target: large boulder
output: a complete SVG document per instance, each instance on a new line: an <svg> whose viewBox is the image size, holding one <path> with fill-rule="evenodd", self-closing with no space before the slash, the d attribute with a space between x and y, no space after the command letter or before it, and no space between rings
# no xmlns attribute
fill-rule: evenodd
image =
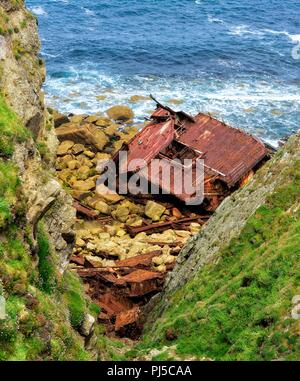
<svg viewBox="0 0 300 381"><path fill-rule="evenodd" d="M145 215L150 218L154 221L159 221L166 209L164 206L157 203L153 201L148 201L145 207Z"/></svg>
<svg viewBox="0 0 300 381"><path fill-rule="evenodd" d="M57 150L57 155L59 156L63 156L67 154L69 150L73 147L75 143L71 140L64 140L59 146Z"/></svg>
<svg viewBox="0 0 300 381"><path fill-rule="evenodd" d="M71 140L75 142L92 146L97 150L102 150L109 141L107 135L98 128L94 124L89 124L77 125L73 123L68 123L59 127L55 130L58 138L61 141L67 140Z"/></svg>
<svg viewBox="0 0 300 381"><path fill-rule="evenodd" d="M106 112L109 117L110 118L114 120L125 121L129 120L134 118L134 114L131 108L127 106L123 105L116 105L118 106L114 106L108 109Z"/></svg>

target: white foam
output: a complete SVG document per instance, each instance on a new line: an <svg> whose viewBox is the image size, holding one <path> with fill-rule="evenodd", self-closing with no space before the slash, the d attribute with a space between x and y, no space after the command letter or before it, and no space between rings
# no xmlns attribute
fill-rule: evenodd
<svg viewBox="0 0 300 381"><path fill-rule="evenodd" d="M45 16L49 14L44 10L45 9L41 6L36 6L31 8L32 13L34 13L36 15L41 16Z"/></svg>
<svg viewBox="0 0 300 381"><path fill-rule="evenodd" d="M263 36L264 34L265 33L259 30L254 30L250 29L250 27L244 24L241 25L233 26L229 28L229 34L232 35L239 35L237 36L250 35Z"/></svg>
<svg viewBox="0 0 300 381"><path fill-rule="evenodd" d="M94 11L91 10L87 8L83 7L80 8L83 10L84 10L85 14L89 16L95 16L95 15Z"/></svg>
<svg viewBox="0 0 300 381"><path fill-rule="evenodd" d="M207 17L209 22L212 23L224 24L226 23L222 20L212 15L208 14Z"/></svg>

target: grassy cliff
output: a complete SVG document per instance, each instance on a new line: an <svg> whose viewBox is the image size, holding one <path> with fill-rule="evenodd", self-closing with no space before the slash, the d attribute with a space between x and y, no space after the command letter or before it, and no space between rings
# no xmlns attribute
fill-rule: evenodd
<svg viewBox="0 0 300 381"><path fill-rule="evenodd" d="M129 357L148 353L153 348L161 350L151 357L158 359L169 359L191 357L219 360L300 360L300 320L291 317L291 312L295 306L292 301L295 296L300 294L300 157L295 161L287 164L280 182L266 200L248 220L241 233L220 251L216 263L208 263L198 270L196 275L174 293L168 296L168 306L161 315L164 299L155 309L157 316L153 325L147 327L142 341L133 352L129 352ZM300 139L298 135L294 140L293 148L299 154ZM283 156L287 154L283 149L277 156Z"/></svg>

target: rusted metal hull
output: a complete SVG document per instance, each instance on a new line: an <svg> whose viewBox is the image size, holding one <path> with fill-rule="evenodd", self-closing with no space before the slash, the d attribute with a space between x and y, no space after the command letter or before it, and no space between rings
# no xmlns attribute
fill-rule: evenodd
<svg viewBox="0 0 300 381"><path fill-rule="evenodd" d="M184 189L179 193L177 192L178 186L178 181L182 181L182 174L186 167L178 165L178 169L174 169L173 160L191 159L193 163L191 169L192 187L198 190L204 181L204 198L202 207L208 211L214 211L223 199L248 178L251 172L268 154L267 148L260 140L238 129L229 126L208 115L200 113L194 117L188 115L183 112L175 112L171 108L163 106L157 101L157 108L151 117L151 122L142 130L124 147L128 154L128 160L126 164L118 162L121 172L137 173L148 182L157 186L164 193L170 194L187 203L194 198L195 194L185 193L183 184L179 189ZM196 165L196 159L204 159L204 176L197 178ZM156 169L151 166L151 161L156 158L161 159L161 167ZM144 160L144 166L138 163L139 158ZM170 178L166 178L165 173L170 173ZM118 154L113 158L117 161Z"/></svg>

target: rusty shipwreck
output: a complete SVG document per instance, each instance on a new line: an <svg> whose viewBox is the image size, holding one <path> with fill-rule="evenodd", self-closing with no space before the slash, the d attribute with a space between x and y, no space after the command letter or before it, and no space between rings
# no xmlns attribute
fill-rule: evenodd
<svg viewBox="0 0 300 381"><path fill-rule="evenodd" d="M204 184L204 198L200 209L210 212L215 210L223 199L250 179L255 171L269 156L269 148L257 138L239 129L231 127L207 114L200 113L195 116L191 116L184 112L177 112L168 107L163 105L153 98L157 104L156 109L150 118L149 124L144 127L132 140L122 145L120 151L127 151L127 158L126 165L119 160L118 151L113 157L119 168L119 173L138 173L140 177L157 186L166 194L174 196L181 201L187 203L194 196L184 192L176 194L174 172L170 171L172 178L166 180L163 175L164 171L160 168L154 173L153 168L149 168L152 160L156 158L163 159L163 165L168 166L175 160L191 159L194 167L197 159L204 159ZM201 180L193 176L193 186L197 189L197 181ZM144 168L137 164L141 158L144 162Z"/></svg>

